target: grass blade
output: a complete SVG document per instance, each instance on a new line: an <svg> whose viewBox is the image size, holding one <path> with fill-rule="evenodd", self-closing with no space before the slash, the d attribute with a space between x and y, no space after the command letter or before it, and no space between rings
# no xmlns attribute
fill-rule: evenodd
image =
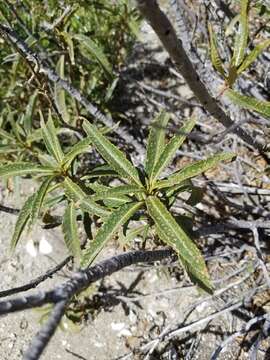
<svg viewBox="0 0 270 360"><path fill-rule="evenodd" d="M153 169L159 158L162 151L163 151L165 144L165 133L166 127L171 116L163 110L154 120L151 125L151 129L148 138L146 157L145 164L145 170L149 178L151 177Z"/></svg>
<svg viewBox="0 0 270 360"><path fill-rule="evenodd" d="M243 95L240 94L230 89L225 92L226 96L235 104L240 106L241 107L252 110L258 113L264 117L269 119L270 117L270 102L258 100L255 98Z"/></svg>
<svg viewBox="0 0 270 360"><path fill-rule="evenodd" d="M106 137L102 135L98 129L87 121L84 120L83 127L87 134L98 151L101 155L116 172L121 176L128 179L133 183L139 186L142 186L138 173L136 169L132 164L118 148L109 141Z"/></svg>
<svg viewBox="0 0 270 360"><path fill-rule="evenodd" d="M174 185L179 184L183 181L194 177L218 165L222 161L229 160L233 160L237 155L233 153L221 153L208 158L209 159L198 161L186 166L179 171L169 176L166 180L162 180L157 183L157 188L161 188L170 187Z"/></svg>
<svg viewBox="0 0 270 360"><path fill-rule="evenodd" d="M152 173L152 177L151 182L153 183L155 180L168 165L169 165L173 158L178 148L182 145L185 140L187 136L192 130L196 123L195 119L193 118L189 120L180 128L179 132L179 136L178 134L174 136L166 146L155 166Z"/></svg>
<svg viewBox="0 0 270 360"><path fill-rule="evenodd" d="M98 231L94 240L90 244L83 254L81 266L85 268L89 266L93 261L106 244L114 235L118 231L119 227L126 223L131 217L142 205L142 203L131 203L123 205L112 213L106 220L102 226Z"/></svg>
<svg viewBox="0 0 270 360"><path fill-rule="evenodd" d="M173 248L177 253L181 262L193 281L199 284L203 288L209 292L212 292L212 286L204 260L199 250L193 242L183 230L176 221L167 209L158 198L154 196L147 197L146 203L149 214L154 221L159 235L163 241Z"/></svg>
<svg viewBox="0 0 270 360"><path fill-rule="evenodd" d="M64 240L67 247L71 254L76 258L80 258L81 255L80 242L78 235L78 231L76 219L76 211L74 202L71 201L67 206L64 213L62 225L62 228L64 236Z"/></svg>

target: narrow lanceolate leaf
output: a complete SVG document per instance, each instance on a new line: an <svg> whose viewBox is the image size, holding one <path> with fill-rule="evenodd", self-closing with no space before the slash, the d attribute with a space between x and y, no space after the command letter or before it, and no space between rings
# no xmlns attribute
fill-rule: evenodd
<svg viewBox="0 0 270 360"><path fill-rule="evenodd" d="M89 187L95 191L97 196L103 196L105 199L107 195L128 195L134 193L141 193L145 190L144 189L134 185L122 185L114 187L109 187L99 188L94 186L97 184L91 184Z"/></svg>
<svg viewBox="0 0 270 360"><path fill-rule="evenodd" d="M43 204L44 199L48 190L50 184L54 177L48 177L48 178L44 180L37 192L35 194L34 201L33 199L32 207L30 215L30 226L31 226L35 223L38 218L39 214Z"/></svg>
<svg viewBox="0 0 270 360"><path fill-rule="evenodd" d="M82 258L82 267L88 267L93 261L106 244L115 234L118 231L119 227L126 223L131 217L142 205L142 203L129 203L123 205L112 213L106 220L96 234L95 239L91 242L89 246L85 251Z"/></svg>
<svg viewBox="0 0 270 360"><path fill-rule="evenodd" d="M270 102L258 100L255 98L243 95L240 94L234 91L229 89L225 93L226 96L235 104L240 106L241 107L252 110L259 113L260 114L264 117L266 118L270 118Z"/></svg>
<svg viewBox="0 0 270 360"><path fill-rule="evenodd" d="M119 149L109 141L106 137L102 135L98 129L87 121L84 120L83 127L87 134L91 139L92 142L98 151L101 155L116 172L121 176L128 179L133 183L139 186L142 186L138 173L136 169Z"/></svg>
<svg viewBox="0 0 270 360"><path fill-rule="evenodd" d="M64 213L62 227L64 238L65 243L68 249L73 256L77 258L80 258L81 252L80 245L80 241L78 236L78 232L76 218L76 210L74 202L70 202L66 208Z"/></svg>
<svg viewBox="0 0 270 360"><path fill-rule="evenodd" d="M12 142L16 142L16 139L9 133L4 130L0 128L0 138L3 138L7 140Z"/></svg>
<svg viewBox="0 0 270 360"><path fill-rule="evenodd" d="M106 56L100 47L93 41L88 37L84 35L80 34L78 34L73 36L73 38L74 38L80 42L90 53L98 62L108 74L112 77L113 75L112 68Z"/></svg>
<svg viewBox="0 0 270 360"><path fill-rule="evenodd" d="M27 199L22 208L18 216L12 238L10 247L12 252L15 248L26 225L29 219L31 212L34 199L36 194L33 194Z"/></svg>
<svg viewBox="0 0 270 360"><path fill-rule="evenodd" d="M53 168L34 164L25 162L17 162L19 163L15 163L4 165L5 166L0 166L0 177L22 176L29 174L34 175L38 174L39 175L53 175L55 171Z"/></svg>
<svg viewBox="0 0 270 360"><path fill-rule="evenodd" d="M64 169L68 169L70 165L75 158L77 156L89 150L90 148L90 146L89 145L91 141L88 137L84 139L75 144L67 154L65 154L63 159L62 166Z"/></svg>
<svg viewBox="0 0 270 360"><path fill-rule="evenodd" d="M187 136L192 130L196 123L195 119L193 118L189 120L180 128L179 132L179 136L178 134L174 136L166 146L155 166L152 173L152 183L155 179L159 178L158 177L165 168L169 165L173 158L178 148L182 145L185 140Z"/></svg>
<svg viewBox="0 0 270 360"><path fill-rule="evenodd" d="M152 172L156 163L159 158L161 153L164 149L165 143L165 135L166 127L171 116L163 110L154 120L151 125L151 128L148 139L146 156L145 165L145 170L148 176L151 177Z"/></svg>
<svg viewBox="0 0 270 360"><path fill-rule="evenodd" d="M99 205L92 200L90 198L80 187L80 186L68 178L65 178L64 182L63 183L65 191L66 196L71 200L75 202L82 210L89 213L90 214L94 214L98 216L104 217L110 214L110 212L105 208Z"/></svg>
<svg viewBox="0 0 270 360"><path fill-rule="evenodd" d="M41 126L43 135L43 139L46 147L49 153L56 159L58 163L61 163L64 157L57 135L56 129L53 122L51 115L50 111L47 123L45 125L42 114L40 112L41 122Z"/></svg>
<svg viewBox="0 0 270 360"><path fill-rule="evenodd" d="M159 235L163 241L172 247L177 253L183 265L193 281L197 282L201 287L210 292L212 291L212 287L206 266L203 258L199 250L193 242L178 224L171 214L158 198L154 196L147 197L146 203L149 214L154 221Z"/></svg>
<svg viewBox="0 0 270 360"><path fill-rule="evenodd" d="M55 99L58 110L65 122L69 123L69 115L66 104L66 96L65 91L56 81L54 87ZM65 77L65 73L64 69L65 65L65 55L61 55L57 63L56 68L57 73L60 77L62 79L66 78Z"/></svg>
<svg viewBox="0 0 270 360"><path fill-rule="evenodd" d="M237 70L238 75L239 74L243 72L245 70L257 59L259 55L261 55L264 50L268 47L270 46L270 39L268 39L255 46L255 48L246 56L244 60L240 66Z"/></svg>
<svg viewBox="0 0 270 360"><path fill-rule="evenodd" d="M211 24L209 22L208 26L210 41L210 52L211 60L212 64L217 71L224 77L225 77L225 72L222 65L222 61L218 50L217 40L214 32L213 31Z"/></svg>
<svg viewBox="0 0 270 360"><path fill-rule="evenodd" d="M23 116L23 120L24 128L27 134L30 134L32 129L33 124L33 120L32 119L38 94L39 91L37 89L32 96L31 95L25 113Z"/></svg>
<svg viewBox="0 0 270 360"><path fill-rule="evenodd" d="M217 166L221 161L230 160L234 159L237 155L233 153L221 153L208 158L209 159L198 161L186 166L179 171L169 176L168 179L159 181L157 184L157 188L163 188L172 186L180 183L185 180L190 179L209 170L210 169Z"/></svg>
<svg viewBox="0 0 270 360"><path fill-rule="evenodd" d="M239 22L239 25L237 33L235 37L234 51L231 63L234 67L236 67L240 66L243 61L245 55L245 51L247 46L248 36L248 4L249 0L241 0L241 10Z"/></svg>

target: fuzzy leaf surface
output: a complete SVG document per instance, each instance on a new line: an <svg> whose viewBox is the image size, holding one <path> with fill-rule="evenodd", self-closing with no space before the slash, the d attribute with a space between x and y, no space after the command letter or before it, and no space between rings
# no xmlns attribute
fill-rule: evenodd
<svg viewBox="0 0 270 360"><path fill-rule="evenodd" d="M48 175L52 175L56 172L53 168L30 163L26 162L18 162L16 163L9 164L1 166L0 167L0 177L22 176L29 174Z"/></svg>
<svg viewBox="0 0 270 360"><path fill-rule="evenodd" d="M89 143L90 145L91 140L87 136L87 138L81 140L72 147L70 151L66 154L64 156L63 160L62 165L64 169L68 169L70 165L75 158L77 156L89 150L90 148Z"/></svg>
<svg viewBox="0 0 270 360"><path fill-rule="evenodd" d="M222 61L218 50L217 39L210 23L209 22L208 26L210 41L210 55L212 64L215 69L224 77L226 76L222 65Z"/></svg>

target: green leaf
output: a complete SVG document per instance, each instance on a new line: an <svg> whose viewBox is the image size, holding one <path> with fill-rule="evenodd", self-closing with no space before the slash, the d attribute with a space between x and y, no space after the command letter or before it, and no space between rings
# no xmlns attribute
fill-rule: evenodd
<svg viewBox="0 0 270 360"><path fill-rule="evenodd" d="M64 240L67 247L71 254L76 258L80 258L81 255L80 242L78 235L78 232L76 218L76 213L75 204L71 201L67 206L64 213L62 227L63 232L64 236Z"/></svg>
<svg viewBox="0 0 270 360"><path fill-rule="evenodd" d="M270 39L268 39L255 46L255 48L246 56L244 60L240 66L237 70L238 75L239 74L241 73L249 67L266 48L270 46Z"/></svg>
<svg viewBox="0 0 270 360"><path fill-rule="evenodd" d="M16 163L15 163L4 165L0 167L0 177L22 176L29 174L31 175L36 174L43 176L41 175L53 175L55 172L54 168L42 166L36 164L24 162L18 162Z"/></svg>
<svg viewBox="0 0 270 360"><path fill-rule="evenodd" d="M127 159L123 153L104 136L103 136L98 129L87 121L84 120L83 127L87 134L91 139L92 142L98 151L101 155L116 172L121 176L128 179L132 182L139 186L142 186L138 173L136 169Z"/></svg>
<svg viewBox="0 0 270 360"><path fill-rule="evenodd" d="M80 34L73 35L73 39L74 38L83 44L83 45L98 62L103 68L110 77L112 77L113 73L112 68L106 56L100 47L92 40L88 37L84 35Z"/></svg>
<svg viewBox="0 0 270 360"><path fill-rule="evenodd" d="M16 142L16 140L11 134L0 128L0 137L1 137L7 140L12 142Z"/></svg>
<svg viewBox="0 0 270 360"><path fill-rule="evenodd" d="M35 194L34 201L33 199L32 207L30 215L30 227L35 223L38 218L40 211L40 210L42 207L44 199L48 190L48 188L50 184L54 177L47 177L43 182L40 187Z"/></svg>
<svg viewBox="0 0 270 360"><path fill-rule="evenodd" d="M89 143L90 145L91 139L88 137L81 140L72 147L70 151L66 154L64 156L62 164L63 169L67 170L74 159L77 156L89 150L90 148Z"/></svg>
<svg viewBox="0 0 270 360"><path fill-rule="evenodd" d="M235 37L234 51L233 56L231 62L232 67L234 67L238 68L242 63L244 59L247 46L248 36L248 0L241 0L241 8L238 31Z"/></svg>
<svg viewBox="0 0 270 360"><path fill-rule="evenodd" d="M31 212L34 199L36 194L33 194L27 199L22 208L18 216L12 238L10 246L12 252L15 249L22 233L29 219Z"/></svg>
<svg viewBox="0 0 270 360"><path fill-rule="evenodd" d="M221 161L230 160L234 159L237 155L233 153L221 153L208 158L205 160L201 160L188 165L183 168L179 171L172 174L166 180L162 180L157 183L157 188L161 188L170 187L174 185L179 184L183 181L194 177L218 165Z"/></svg>
<svg viewBox="0 0 270 360"><path fill-rule="evenodd" d="M222 65L222 61L218 50L217 39L210 23L208 25L209 36L210 38L210 51L211 61L214 68L224 77L226 76L225 73L224 69Z"/></svg>
<svg viewBox="0 0 270 360"><path fill-rule="evenodd" d="M101 165L96 167L93 169L92 169L90 173L83 176L81 180L85 180L98 177L116 177L118 176L117 172L112 169L109 165L105 164L106 165Z"/></svg>
<svg viewBox="0 0 270 360"><path fill-rule="evenodd" d="M93 184L89 184L89 187L95 191L98 196L102 196L105 198L109 195L129 195L133 193L141 193L145 190L135 185L122 185L114 187L106 187L104 186L100 187L100 184L95 183Z"/></svg>
<svg viewBox="0 0 270 360"><path fill-rule="evenodd" d="M185 140L187 136L192 130L196 123L196 120L193 118L189 120L180 128L179 133L179 135L175 135L166 146L159 159L156 164L152 173L152 184L155 180L161 173L170 163L174 157L175 153L183 143Z"/></svg>
<svg viewBox="0 0 270 360"><path fill-rule="evenodd" d="M259 113L261 115L266 118L270 118L270 102L258 100L255 98L239 94L239 93L234 91L230 89L228 89L225 93L226 96L235 104L240 106L241 107L252 110Z"/></svg>
<svg viewBox="0 0 270 360"><path fill-rule="evenodd" d="M68 32L62 31L61 34L64 38L68 46L69 57L72 65L75 65L74 48L73 42L72 38Z"/></svg>
<svg viewBox="0 0 270 360"><path fill-rule="evenodd" d="M32 125L33 123L32 119L38 94L39 91L37 89L30 97L26 110L25 114L23 116L23 125L26 132L26 134L30 134L32 129Z"/></svg>
<svg viewBox="0 0 270 360"><path fill-rule="evenodd" d="M148 138L146 157L145 164L145 170L148 175L148 178L150 178L152 174L154 168L164 148L165 144L165 133L166 127L171 116L163 110L154 120L151 125L151 129Z"/></svg>
<svg viewBox="0 0 270 360"><path fill-rule="evenodd" d="M81 264L84 268L89 266L93 262L96 257L106 244L114 235L118 231L119 227L126 223L131 217L142 205L142 203L135 202L137 203L131 203L125 204L110 214L106 220L98 231L96 235L94 240L89 244L88 248L84 251Z"/></svg>
<svg viewBox="0 0 270 360"><path fill-rule="evenodd" d="M49 113L48 120L46 124L45 123L41 111L40 113L40 118L42 131L43 135L43 139L46 147L49 153L55 158L58 163L61 163L64 157L59 141L57 137L56 129L53 122L50 111Z"/></svg>
<svg viewBox="0 0 270 360"><path fill-rule="evenodd" d="M90 198L80 187L79 185L78 185L70 179L66 177L63 183L65 191L66 196L71 200L78 204L79 207L84 211L90 214L94 214L98 216L104 217L111 213L108 210L101 206L96 203L92 200Z"/></svg>
<svg viewBox="0 0 270 360"><path fill-rule="evenodd" d="M55 99L58 110L62 117L65 122L68 124L70 119L66 104L66 94L64 89L56 82L54 84L54 89ZM60 78L63 79L65 78L64 70L65 62L65 55L61 55L57 63L56 67L56 71Z"/></svg>
<svg viewBox="0 0 270 360"><path fill-rule="evenodd" d="M159 235L163 241L172 247L177 253L181 262L191 278L203 288L209 292L212 292L213 287L210 281L209 275L203 258L199 250L193 242L183 230L176 221L167 209L158 198L154 196L149 196L146 200L147 209L149 214L154 221Z"/></svg>

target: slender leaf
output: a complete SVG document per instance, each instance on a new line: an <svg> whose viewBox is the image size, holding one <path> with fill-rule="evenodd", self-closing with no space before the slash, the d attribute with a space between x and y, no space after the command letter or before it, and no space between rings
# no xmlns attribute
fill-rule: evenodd
<svg viewBox="0 0 270 360"><path fill-rule="evenodd" d="M241 73L249 67L266 48L270 46L270 39L268 39L255 46L255 48L246 56L244 60L240 66L237 70L238 75L239 74Z"/></svg>
<svg viewBox="0 0 270 360"><path fill-rule="evenodd" d="M78 235L78 232L76 218L76 211L74 202L71 201L67 206L64 213L62 227L64 238L65 243L71 254L76 258L80 258L81 255L80 242Z"/></svg>
<svg viewBox="0 0 270 360"><path fill-rule="evenodd" d="M23 126L26 132L26 134L30 134L32 129L32 123L33 123L32 119L34 111L37 98L38 94L38 90L36 90L30 97L26 110L25 114L23 116Z"/></svg>
<svg viewBox="0 0 270 360"><path fill-rule="evenodd" d="M37 191L34 198L30 215L30 227L35 223L38 217L44 201L44 199L48 190L50 184L54 177L47 177L43 182L40 187Z"/></svg>
<svg viewBox="0 0 270 360"><path fill-rule="evenodd" d="M157 188L171 187L172 186L180 183L185 180L190 179L212 168L217 166L221 161L230 160L234 159L237 155L233 153L221 153L208 158L209 159L198 161L186 166L179 171L169 176L168 179L159 181L157 184Z"/></svg>
<svg viewBox="0 0 270 360"><path fill-rule="evenodd" d="M41 112L40 111L41 125L43 135L43 139L46 147L49 153L55 158L58 163L61 163L64 157L59 141L57 137L56 129L53 122L50 111L47 123L45 125L43 117Z"/></svg>
<svg viewBox="0 0 270 360"><path fill-rule="evenodd" d="M118 230L120 226L127 222L131 217L142 205L142 203L135 202L137 203L131 203L125 204L113 212L111 214L104 223L97 233L94 240L90 244L83 254L81 266L83 267L87 267L93 262L96 257L106 244L115 234Z"/></svg>
<svg viewBox="0 0 270 360"><path fill-rule="evenodd" d="M241 9L239 21L239 26L238 31L235 37L234 51L231 63L233 67L239 67L242 63L244 59L247 46L248 36L248 4L249 0L241 0Z"/></svg>
<svg viewBox="0 0 270 360"><path fill-rule="evenodd" d="M112 78L113 74L112 68L106 56L100 47L92 40L88 37L84 35L80 34L77 34L72 37L77 40L82 43L82 44L98 62L103 68L106 72Z"/></svg>
<svg viewBox="0 0 270 360"><path fill-rule="evenodd" d="M84 211L89 213L90 214L94 214L102 217L106 216L111 213L103 207L99 205L92 200L90 198L80 187L79 185L78 185L70 179L66 177L63 183L65 191L66 196L71 200L78 204L79 207Z"/></svg>
<svg viewBox="0 0 270 360"><path fill-rule="evenodd" d="M204 260L199 250L193 242L183 230L176 221L167 209L158 198L154 196L147 197L146 203L149 214L154 221L159 235L163 241L172 247L177 253L183 265L192 279L209 292L212 292L212 286Z"/></svg>
<svg viewBox="0 0 270 360"><path fill-rule="evenodd" d="M100 154L117 173L121 176L128 179L137 185L142 186L138 173L136 169L127 159L123 153L104 136L100 132L98 129L87 121L84 120L83 127L86 132L91 139L92 142L97 149Z"/></svg>
<svg viewBox="0 0 270 360"><path fill-rule="evenodd" d="M52 175L55 173L55 169L54 169L50 167L41 166L36 164L24 162L19 162L10 164L0 166L0 177L22 176L29 174L34 175L32 174L45 175Z"/></svg>
<svg viewBox="0 0 270 360"><path fill-rule="evenodd" d="M154 120L151 125L151 129L148 138L146 157L145 166L145 170L149 178L151 177L153 169L157 162L164 148L165 144L165 133L166 127L171 116L163 110Z"/></svg>
<svg viewBox="0 0 270 360"><path fill-rule="evenodd" d="M185 140L187 136L192 130L196 123L196 120L193 118L189 120L180 128L179 132L179 136L178 134L174 136L166 146L160 157L156 164L152 173L152 183L170 163L172 160L178 148L182 145Z"/></svg>
<svg viewBox="0 0 270 360"><path fill-rule="evenodd" d="M55 99L58 110L65 122L69 123L70 118L69 115L66 104L66 94L64 89L56 82L54 84L54 89ZM57 73L60 77L62 79L66 78L65 77L64 71L65 61L65 55L61 55L57 63L56 68Z"/></svg>
<svg viewBox="0 0 270 360"><path fill-rule="evenodd" d="M217 71L224 77L226 76L225 73L224 69L222 65L222 61L219 53L217 43L217 39L210 23L209 22L208 26L210 41L210 52L211 60L212 64Z"/></svg>
<svg viewBox="0 0 270 360"><path fill-rule="evenodd" d="M266 118L270 118L270 102L258 100L255 98L239 94L239 93L230 89L225 92L226 96L235 104L240 106L241 107L252 110L259 113L261 115Z"/></svg>
<svg viewBox="0 0 270 360"><path fill-rule="evenodd" d="M65 154L63 159L62 166L64 169L68 169L70 165L75 158L77 156L89 150L90 148L89 143L90 145L91 140L88 137L81 140L72 147L70 151L66 154Z"/></svg>
<svg viewBox="0 0 270 360"><path fill-rule="evenodd" d="M22 208L18 216L12 238L10 246L12 252L15 249L22 233L30 217L31 212L34 199L35 199L35 194L33 194L27 199Z"/></svg>
<svg viewBox="0 0 270 360"><path fill-rule="evenodd" d="M7 140L12 142L16 142L16 140L11 134L4 130L0 128L0 139L1 137Z"/></svg>

